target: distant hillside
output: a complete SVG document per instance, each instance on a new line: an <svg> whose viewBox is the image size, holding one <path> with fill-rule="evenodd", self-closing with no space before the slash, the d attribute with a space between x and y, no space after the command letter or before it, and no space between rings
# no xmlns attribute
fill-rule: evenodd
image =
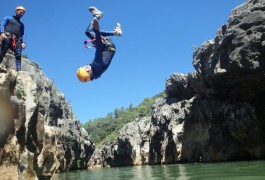
<svg viewBox="0 0 265 180"><path fill-rule="evenodd" d="M137 107L133 107L132 103L126 110L125 108L115 109L114 112L109 113L103 118L96 118L84 124L83 127L85 128L89 135L91 139L95 144L99 144L104 141L108 140L109 141L113 141L116 137L119 130L126 124L136 119L134 118L139 118L149 116L151 116L152 112L152 106L155 102L155 98L156 99L160 97L164 97L167 95L163 92L151 98L145 98L142 103L140 103Z"/></svg>

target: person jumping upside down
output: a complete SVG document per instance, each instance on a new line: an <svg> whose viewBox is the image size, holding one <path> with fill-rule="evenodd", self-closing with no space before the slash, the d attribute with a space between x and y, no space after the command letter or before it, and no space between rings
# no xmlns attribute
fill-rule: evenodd
<svg viewBox="0 0 265 180"><path fill-rule="evenodd" d="M85 82L93 80L99 78L108 68L111 62L116 51L116 48L112 41L110 40L109 36L121 36L122 34L121 26L118 22L116 28L112 31L104 31L100 30L99 23L99 19L103 17L103 13L96 8L94 7L89 7L89 11L93 14L93 19L92 21L87 28L85 32L85 33L92 41L96 49L94 60L88 65L81 67L77 70L77 75L78 79L82 82Z"/></svg>

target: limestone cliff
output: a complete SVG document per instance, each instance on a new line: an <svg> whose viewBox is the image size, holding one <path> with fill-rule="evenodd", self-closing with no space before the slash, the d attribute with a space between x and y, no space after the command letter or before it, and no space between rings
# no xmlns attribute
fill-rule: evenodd
<svg viewBox="0 0 265 180"><path fill-rule="evenodd" d="M166 88L167 98L157 100L153 107L153 115L149 118L138 120L125 126L116 139L115 143L103 145L102 150L95 150L99 154L94 154L88 164L89 167L95 167L154 164L161 164L195 162L209 162L243 160L265 159L265 135L264 131L265 125L265 31L265 0L248 0L247 2L233 9L228 21L218 29L215 38L204 43L194 52L192 63L196 71L188 74L173 73L166 82Z"/></svg>
<svg viewBox="0 0 265 180"><path fill-rule="evenodd" d="M23 59L22 64L22 71L16 72L13 56L8 53L3 62L8 71L0 73L0 177L4 177L7 179L38 179L49 178L57 171L67 171L71 169L86 168L86 164L94 150L94 144L90 140L86 131L82 128L80 123L76 118L72 111L71 106L62 93L57 90L53 82L47 78L36 63Z"/></svg>

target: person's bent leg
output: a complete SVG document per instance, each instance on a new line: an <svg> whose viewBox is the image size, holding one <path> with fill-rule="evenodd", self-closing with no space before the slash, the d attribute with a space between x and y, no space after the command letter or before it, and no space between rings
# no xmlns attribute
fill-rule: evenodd
<svg viewBox="0 0 265 180"><path fill-rule="evenodd" d="M108 36L115 36L115 35L113 31L101 31L101 35L105 37Z"/></svg>
<svg viewBox="0 0 265 180"><path fill-rule="evenodd" d="M121 26L120 23L117 23L117 24L114 30L112 31L105 31L101 30L101 35L104 36L121 36L122 34Z"/></svg>

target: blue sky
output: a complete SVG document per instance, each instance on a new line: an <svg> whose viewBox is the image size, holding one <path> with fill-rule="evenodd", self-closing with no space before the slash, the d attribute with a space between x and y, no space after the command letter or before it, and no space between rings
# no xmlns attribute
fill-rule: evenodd
<svg viewBox="0 0 265 180"><path fill-rule="evenodd" d="M165 90L165 83L172 73L176 72L186 74L194 71L192 64L193 46L198 47L204 42L214 38L218 28L227 21L232 9L246 1L244 0L152 0L113 0L109 1L103 0L82 0L78 1L64 0L0 0L0 20L5 16L14 14L14 10L17 5L23 5L27 11L22 19L24 23L27 37L27 46L23 53L29 55L29 60L37 62L49 79L53 80L60 92L64 93L65 97L71 104L74 113L82 124L93 118L102 117L116 108L127 108L131 103L135 106L142 102L144 98L149 98ZM124 36L111 38L117 46L117 51L109 68L99 79L86 83L79 82L76 77L76 71L79 67L90 63L94 56L94 49L85 49L83 43L87 38L84 32L92 17L88 10L88 6L97 6L105 15L100 21L101 30L113 30L117 22L121 23Z"/></svg>

